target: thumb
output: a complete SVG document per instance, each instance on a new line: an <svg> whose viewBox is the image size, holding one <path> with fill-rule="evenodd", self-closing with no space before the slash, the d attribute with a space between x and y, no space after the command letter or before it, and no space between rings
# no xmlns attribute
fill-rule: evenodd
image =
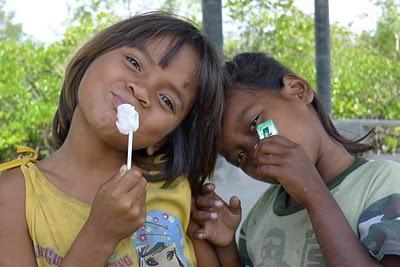
<svg viewBox="0 0 400 267"><path fill-rule="evenodd" d="M235 196L234 196L230 198L229 210L234 214L237 215L241 215L242 208L241 207L241 202L239 198Z"/></svg>
<svg viewBox="0 0 400 267"><path fill-rule="evenodd" d="M113 183L118 181L120 178L124 176L127 171L128 171L127 166L125 163L124 165L122 165L117 173L116 173L109 179L104 183L104 185L109 184L113 184Z"/></svg>

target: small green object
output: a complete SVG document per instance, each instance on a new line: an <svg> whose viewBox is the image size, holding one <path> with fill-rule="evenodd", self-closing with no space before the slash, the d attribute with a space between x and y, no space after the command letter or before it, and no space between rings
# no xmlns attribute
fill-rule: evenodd
<svg viewBox="0 0 400 267"><path fill-rule="evenodd" d="M256 126L257 132L260 139L261 140L270 136L274 135L278 135L278 132L273 120L270 119L261 123Z"/></svg>

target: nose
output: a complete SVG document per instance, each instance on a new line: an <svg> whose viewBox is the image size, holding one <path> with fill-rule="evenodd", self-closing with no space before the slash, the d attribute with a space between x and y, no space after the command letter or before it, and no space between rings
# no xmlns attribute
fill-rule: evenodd
<svg viewBox="0 0 400 267"><path fill-rule="evenodd" d="M139 102L144 108L149 107L151 103L150 102L149 90L146 86L142 85L140 85L137 83L131 82L127 84L128 89L133 93L133 95Z"/></svg>

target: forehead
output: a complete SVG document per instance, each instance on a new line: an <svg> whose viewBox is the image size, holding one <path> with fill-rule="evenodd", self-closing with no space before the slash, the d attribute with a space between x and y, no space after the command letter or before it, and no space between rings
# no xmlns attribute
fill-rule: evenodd
<svg viewBox="0 0 400 267"><path fill-rule="evenodd" d="M248 115L249 110L253 107L256 99L256 94L250 91L239 90L235 90L234 93L227 97L225 101L224 111L222 125L222 134L221 153L225 155L227 153L239 143L243 141L243 129L245 129L247 125L246 119Z"/></svg>
<svg viewBox="0 0 400 267"><path fill-rule="evenodd" d="M223 119L223 128L226 123L230 124L232 120L236 122L236 124L239 123L238 118L243 116L244 113L252 107L254 103L257 98L257 92L248 90L238 89L240 90L235 90L225 98L224 112Z"/></svg>
<svg viewBox="0 0 400 267"><path fill-rule="evenodd" d="M192 106L195 96L198 92L198 72L200 64L198 56L194 48L188 44L182 44L177 51L170 52L174 47L177 40L172 37L162 37L155 39L149 39L140 49L149 57L152 64L159 66L162 75L168 83L172 84L173 87L177 89L178 94L184 99L183 103L188 104L185 108L186 112Z"/></svg>

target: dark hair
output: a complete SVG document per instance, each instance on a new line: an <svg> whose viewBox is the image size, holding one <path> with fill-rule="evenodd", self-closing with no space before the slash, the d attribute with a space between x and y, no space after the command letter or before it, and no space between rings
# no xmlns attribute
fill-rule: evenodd
<svg viewBox="0 0 400 267"><path fill-rule="evenodd" d="M269 56L263 53L242 53L235 56L232 61L226 62L224 67L226 79L225 89L225 95L228 97L232 94L234 90L240 90L241 88L245 88L255 90L281 90L283 86L283 78L287 75L291 75L302 80L311 90L311 86L302 78L293 72L286 66ZM342 136L334 126L319 97L315 91L313 91L314 95L312 105L316 111L321 122L327 134L335 140L343 145L347 151L353 155L358 155L370 150L374 148L367 144L358 143L370 134L356 140L350 140Z"/></svg>
<svg viewBox="0 0 400 267"><path fill-rule="evenodd" d="M169 159L165 172L166 187L179 176L187 174L192 188L195 194L206 178L211 175L214 169L217 155L217 137L220 127L223 106L222 69L217 52L197 27L191 23L166 12L151 12L134 16L119 22L107 28L102 31L80 48L67 67L63 84L58 108L53 121L53 133L56 143L56 148L60 147L65 140L69 130L74 110L77 104L77 94L80 82L87 68L96 58L110 51L124 46L135 47L141 47L150 39L170 37L171 41L166 53L160 61L160 66L166 67L173 59L183 45L190 45L198 55L199 67L197 75L198 81L198 94L192 109L183 121L170 135L170 147L168 155Z"/></svg>

